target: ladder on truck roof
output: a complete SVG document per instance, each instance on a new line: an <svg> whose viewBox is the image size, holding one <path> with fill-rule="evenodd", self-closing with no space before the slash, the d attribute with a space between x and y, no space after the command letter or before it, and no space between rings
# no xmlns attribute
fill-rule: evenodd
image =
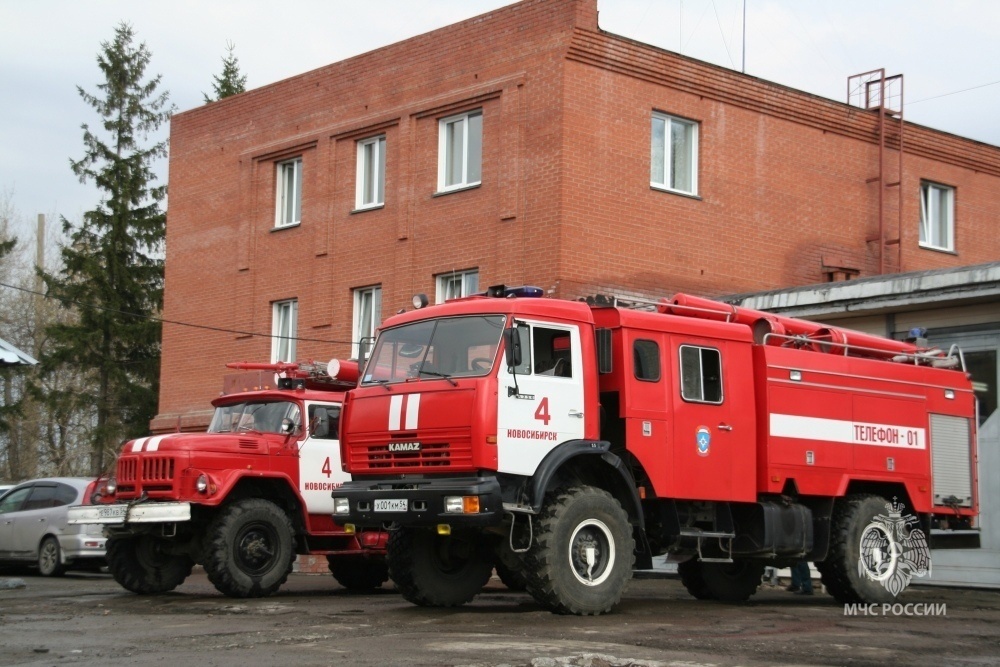
<svg viewBox="0 0 1000 667"><path fill-rule="evenodd" d="M828 354L836 354L918 365L966 370L964 356L958 345L952 345L946 354L938 348L927 347L922 338L917 338L916 342L900 341L814 322L741 307L715 300L679 293L670 298L665 297L655 301L641 298L597 295L586 302L595 307L607 306L650 311L672 316L689 317L742 324L750 328L756 344L800 348Z"/></svg>

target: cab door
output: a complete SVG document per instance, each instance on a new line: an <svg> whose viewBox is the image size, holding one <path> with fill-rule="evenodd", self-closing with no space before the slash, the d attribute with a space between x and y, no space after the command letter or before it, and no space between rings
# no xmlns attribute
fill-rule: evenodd
<svg viewBox="0 0 1000 667"><path fill-rule="evenodd" d="M299 450L299 491L305 501L308 514L333 515L332 492L350 479L350 475L342 470L340 457L339 426L341 406L338 404L308 403L306 409L306 438L301 442Z"/></svg>
<svg viewBox="0 0 1000 667"><path fill-rule="evenodd" d="M671 344L675 366L672 439L670 443L672 467L669 477L672 481L670 495L680 498L706 500L735 500L750 501L755 499L756 441L750 344L734 341L671 336Z"/></svg>
<svg viewBox="0 0 1000 667"><path fill-rule="evenodd" d="M502 362L498 378L498 415L497 422L498 472L532 475L545 455L561 443L584 437L585 412L582 357L579 325L518 320L513 324L521 346L521 362L515 369Z"/></svg>

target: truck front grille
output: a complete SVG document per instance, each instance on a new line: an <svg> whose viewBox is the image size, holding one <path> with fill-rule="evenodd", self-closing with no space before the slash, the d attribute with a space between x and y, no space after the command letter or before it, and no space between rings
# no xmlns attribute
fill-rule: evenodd
<svg viewBox="0 0 1000 667"><path fill-rule="evenodd" d="M457 436L441 442L439 438L421 439L421 450L414 452L391 452L385 439L369 442L355 442L349 452L352 472L414 472L445 468L451 471L472 470L472 448L469 436Z"/></svg>
<svg viewBox="0 0 1000 667"><path fill-rule="evenodd" d="M175 459L169 456L144 456L124 456L119 459L117 466L118 496L124 498L138 497L144 492L151 496L168 493L174 489Z"/></svg>

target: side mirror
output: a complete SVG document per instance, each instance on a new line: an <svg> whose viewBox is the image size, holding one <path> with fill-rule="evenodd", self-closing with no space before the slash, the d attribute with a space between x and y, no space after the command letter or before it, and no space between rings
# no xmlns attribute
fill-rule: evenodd
<svg viewBox="0 0 1000 667"><path fill-rule="evenodd" d="M289 418L284 418L281 423L280 432L285 435L289 435L295 432L295 423Z"/></svg>
<svg viewBox="0 0 1000 667"><path fill-rule="evenodd" d="M522 362L521 346L520 337L517 329L512 327L503 330L503 336L505 347L505 359L507 366L513 368L519 366Z"/></svg>

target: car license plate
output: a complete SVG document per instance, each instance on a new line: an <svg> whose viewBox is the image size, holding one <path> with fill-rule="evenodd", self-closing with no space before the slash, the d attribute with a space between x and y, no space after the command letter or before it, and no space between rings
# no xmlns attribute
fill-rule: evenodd
<svg viewBox="0 0 1000 667"><path fill-rule="evenodd" d="M114 506L101 507L99 510L99 518L121 518L125 517L128 507L127 505L116 505Z"/></svg>
<svg viewBox="0 0 1000 667"><path fill-rule="evenodd" d="M406 499L379 499L374 501L374 511L379 512L405 512L408 508L408 504Z"/></svg>

